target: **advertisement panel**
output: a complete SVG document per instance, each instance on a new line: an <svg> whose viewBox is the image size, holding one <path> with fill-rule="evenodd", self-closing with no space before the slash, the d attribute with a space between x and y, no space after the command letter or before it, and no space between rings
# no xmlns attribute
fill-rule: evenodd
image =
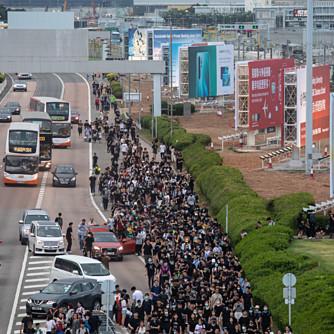
<svg viewBox="0 0 334 334"><path fill-rule="evenodd" d="M294 59L270 59L266 60L257 60L249 62L249 130L263 129L270 127L282 125L283 100L281 82L282 72L281 74L281 69L290 67L294 67Z"/></svg>
<svg viewBox="0 0 334 334"><path fill-rule="evenodd" d="M204 97L234 94L234 49L233 45L215 44L216 45L192 46L188 48L189 80L189 98Z"/></svg>
<svg viewBox="0 0 334 334"><path fill-rule="evenodd" d="M334 119L333 115L334 111L334 93L330 93L330 197L333 198L334 196L334 159L333 155L334 145L334 123L333 125Z"/></svg>
<svg viewBox="0 0 334 334"><path fill-rule="evenodd" d="M139 29L133 28L135 29L128 29L128 39L129 49L128 53L129 57L134 57L131 59L146 60L147 58L147 31L144 29Z"/></svg>
<svg viewBox="0 0 334 334"><path fill-rule="evenodd" d="M172 72L173 80L173 86L178 87L179 85L179 47L189 44L198 43L202 43L202 29L172 29L172 54L173 74ZM162 60L162 44L170 44L170 29L154 29L153 32L153 60Z"/></svg>
<svg viewBox="0 0 334 334"><path fill-rule="evenodd" d="M313 67L313 88L312 92L313 100L313 142L315 142L329 138L329 126L330 104L330 69L329 64L325 66L319 66ZM305 146L306 130L306 68L297 68L297 146L301 147Z"/></svg>

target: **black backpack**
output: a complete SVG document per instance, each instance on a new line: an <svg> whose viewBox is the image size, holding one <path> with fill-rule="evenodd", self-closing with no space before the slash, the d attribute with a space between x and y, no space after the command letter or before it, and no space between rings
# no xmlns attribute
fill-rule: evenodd
<svg viewBox="0 0 334 334"><path fill-rule="evenodd" d="M102 322L102 320L96 315L92 315L94 316L91 316L88 322L91 328L90 331L93 332L97 330L100 326Z"/></svg>

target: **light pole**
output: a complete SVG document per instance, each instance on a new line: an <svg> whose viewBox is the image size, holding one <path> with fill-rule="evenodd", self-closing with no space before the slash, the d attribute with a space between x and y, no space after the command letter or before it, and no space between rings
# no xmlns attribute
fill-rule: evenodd
<svg viewBox="0 0 334 334"><path fill-rule="evenodd" d="M305 160L305 171L308 176L310 173L311 167L313 164L312 156L313 150L313 104L312 89L313 73L312 69L313 63L313 52L312 48L313 44L313 0L308 0L307 3L307 41L306 46L307 56L306 79L306 137Z"/></svg>
<svg viewBox="0 0 334 334"><path fill-rule="evenodd" d="M170 91L171 97L170 95L171 115L171 121L170 128L171 126L170 135L172 138L173 134L173 85L172 66L173 68L172 63L172 24L170 21Z"/></svg>

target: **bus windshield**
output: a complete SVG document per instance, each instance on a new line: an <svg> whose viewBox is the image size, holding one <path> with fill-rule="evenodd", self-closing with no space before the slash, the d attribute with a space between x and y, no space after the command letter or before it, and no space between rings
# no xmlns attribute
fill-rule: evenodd
<svg viewBox="0 0 334 334"><path fill-rule="evenodd" d="M53 121L68 121L70 117L69 116L69 103L63 102L49 102L47 103L46 104L46 109L47 113L48 113Z"/></svg>
<svg viewBox="0 0 334 334"><path fill-rule="evenodd" d="M10 130L9 133L9 151L15 153L20 153L18 152L27 153L35 153L37 148L38 137L37 139L38 134L36 131L20 130Z"/></svg>
<svg viewBox="0 0 334 334"><path fill-rule="evenodd" d="M6 157L5 166L5 171L9 173L20 174L33 174L38 173L38 171L39 157L13 156L8 156Z"/></svg>
<svg viewBox="0 0 334 334"><path fill-rule="evenodd" d="M53 137L58 138L65 138L70 136L71 132L71 124L69 123L53 123L52 126L52 133Z"/></svg>
<svg viewBox="0 0 334 334"><path fill-rule="evenodd" d="M52 121L44 120L31 120L30 123L39 124L40 128L40 133L51 133L52 129Z"/></svg>

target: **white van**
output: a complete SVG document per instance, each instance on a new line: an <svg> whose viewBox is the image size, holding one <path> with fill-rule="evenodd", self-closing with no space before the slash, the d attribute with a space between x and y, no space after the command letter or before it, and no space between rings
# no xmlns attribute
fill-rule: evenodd
<svg viewBox="0 0 334 334"><path fill-rule="evenodd" d="M116 284L116 279L103 264L99 261L88 257L73 255L61 255L55 257L51 269L50 278L50 282L61 279L72 278L79 278L96 279L100 283L106 280L111 280Z"/></svg>

